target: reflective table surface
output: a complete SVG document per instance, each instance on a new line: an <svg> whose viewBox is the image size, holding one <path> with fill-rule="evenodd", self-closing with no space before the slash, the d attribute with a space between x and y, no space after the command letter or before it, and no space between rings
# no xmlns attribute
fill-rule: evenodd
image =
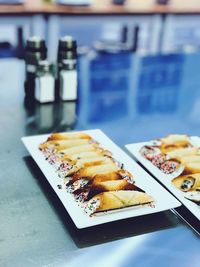
<svg viewBox="0 0 200 267"><path fill-rule="evenodd" d="M24 63L13 59L0 61L0 136L1 140L0 161L1 166L0 179L0 266L5 267L42 266L55 267L78 267L84 265L88 267L99 266L119 267L144 266L168 266L197 267L200 261L199 250L200 241L198 235L176 212L183 214L198 231L200 224L183 206L175 211L168 211L119 221L80 230L77 229L42 173L24 147L20 139L23 136L62 131L91 129L100 128L115 142L123 149L125 144L152 139L172 133L185 133L199 136L200 124L199 108L200 102L200 94L198 84L198 71L195 66L198 54L192 60L193 69L186 65L192 59L175 57L173 60L166 57L161 65L161 58L139 58L126 57L122 60L106 59L106 64L112 61L105 72L105 58L103 63L97 58L91 62L88 58L82 58L80 64L79 98L77 102L65 102L41 105L24 101ZM122 66L117 63L127 61L127 66ZM169 67L166 74L166 63Z"/></svg>

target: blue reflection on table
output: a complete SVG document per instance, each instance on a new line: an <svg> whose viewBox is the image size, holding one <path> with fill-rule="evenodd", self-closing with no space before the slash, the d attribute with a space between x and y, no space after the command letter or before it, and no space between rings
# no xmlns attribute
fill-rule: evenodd
<svg viewBox="0 0 200 267"><path fill-rule="evenodd" d="M94 52L79 58L79 88L78 117L85 128L101 128L120 145L127 143L149 140L172 133L186 133L192 135L198 135L200 128L199 108L200 106L200 78L199 74L200 58L200 53L155 55L144 55L128 53L98 53Z"/></svg>

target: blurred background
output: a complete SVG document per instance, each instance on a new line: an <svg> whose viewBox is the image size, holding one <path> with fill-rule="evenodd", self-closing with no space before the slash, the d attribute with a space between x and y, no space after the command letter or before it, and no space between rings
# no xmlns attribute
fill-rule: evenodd
<svg viewBox="0 0 200 267"><path fill-rule="evenodd" d="M9 98L11 102L23 102L28 94L24 84L26 77L25 64L27 45L27 40L33 36L40 37L45 43L47 50L46 58L56 66L57 62L59 39L65 36L72 36L77 44L76 70L78 74L78 92L74 102L59 101L59 114L62 114L60 118L53 119L53 107L47 104L35 103L31 114L33 120L33 109L36 114L35 119L40 124L35 129L35 133L66 129L61 124L65 121L71 121L67 118L63 118L68 109L72 111L76 122L72 120L72 125L76 125L76 129L95 128L101 128L115 140L120 145L131 142L141 141L158 137L171 133L185 133L197 135L200 129L200 118L199 114L200 102L200 0L125 0L57 0L52 1L36 0L0 0L0 68L1 106Z"/></svg>

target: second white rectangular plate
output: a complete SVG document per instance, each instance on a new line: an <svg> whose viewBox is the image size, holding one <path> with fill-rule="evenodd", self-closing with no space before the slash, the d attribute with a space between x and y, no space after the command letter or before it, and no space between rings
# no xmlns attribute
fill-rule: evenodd
<svg viewBox="0 0 200 267"><path fill-rule="evenodd" d="M60 190L58 187L63 181L58 176L54 169L45 159L42 153L38 148L39 144L46 141L49 135L42 135L26 137L23 137L22 140L27 149L41 170L59 198L77 227L78 228L84 228L118 220L154 213L174 208L180 206L180 203L157 182L148 174L133 160L121 149L115 144L100 130L90 130L86 131L83 131L100 143L100 146L112 152L115 159L124 164L124 168L131 172L135 178L136 184L143 189L155 199L155 207L145 206L140 206L121 209L114 211L101 213L99 216L88 216L75 200L71 194L66 192L64 184Z"/></svg>
<svg viewBox="0 0 200 267"><path fill-rule="evenodd" d="M152 144L153 141L148 141L150 142L146 142L129 144L125 146L132 155L150 172L172 192L189 210L200 220L200 206L187 199L184 197L184 193L178 189L173 185L171 181L176 176L173 174L165 174L162 172L148 160L143 157L140 152L140 150L144 145L148 145ZM200 146L200 138L195 136L194 136L192 137L191 138L191 142L193 145Z"/></svg>

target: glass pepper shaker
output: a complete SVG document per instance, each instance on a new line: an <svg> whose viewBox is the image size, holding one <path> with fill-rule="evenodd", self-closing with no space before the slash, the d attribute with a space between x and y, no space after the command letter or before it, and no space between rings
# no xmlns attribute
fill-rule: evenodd
<svg viewBox="0 0 200 267"><path fill-rule="evenodd" d="M61 38L60 38L58 47L57 62L57 77L55 89L55 97L57 101L60 97L60 71L62 70L63 64L63 60L68 60L73 62L77 60L77 44L75 39L71 36L65 36Z"/></svg>
<svg viewBox="0 0 200 267"><path fill-rule="evenodd" d="M45 42L43 39L37 36L32 36L34 37L30 37L27 41L25 52L26 76L25 85L24 83L25 90L25 94L26 98L31 100L34 99L35 89L35 82L37 66L39 61L44 60L47 58L47 50Z"/></svg>

